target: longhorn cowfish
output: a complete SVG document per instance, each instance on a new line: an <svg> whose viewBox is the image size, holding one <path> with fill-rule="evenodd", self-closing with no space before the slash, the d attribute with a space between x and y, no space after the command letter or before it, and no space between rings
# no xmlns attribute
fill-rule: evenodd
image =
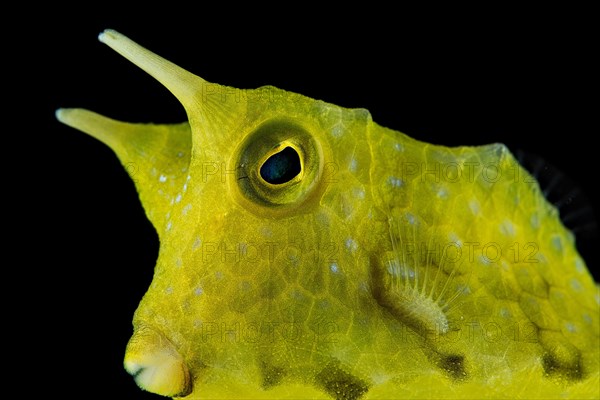
<svg viewBox="0 0 600 400"><path fill-rule="evenodd" d="M448 147L426 143L375 123L366 109L348 109L269 86L246 91L209 82L152 53L114 30L105 30L98 38L162 83L183 104L189 120L178 124L124 123L84 109L58 109L57 119L106 143L131 173L147 216L159 234L160 248L152 282L133 317L133 334L125 351L124 366L141 388L165 396L189 399L216 398L322 398L326 399L429 398L596 398L600 397L600 291L576 249L574 236L561 222L557 209L545 199L539 185L503 144L467 147Z"/></svg>

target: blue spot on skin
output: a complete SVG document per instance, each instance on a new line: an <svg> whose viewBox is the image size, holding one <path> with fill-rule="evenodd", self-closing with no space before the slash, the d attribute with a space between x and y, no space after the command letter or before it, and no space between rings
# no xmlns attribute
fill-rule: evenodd
<svg viewBox="0 0 600 400"><path fill-rule="evenodd" d="M331 135L337 138L341 137L343 134L343 128L341 125L337 125L331 129Z"/></svg>
<svg viewBox="0 0 600 400"><path fill-rule="evenodd" d="M491 260L487 257L484 255L480 255L479 258L479 262L481 265L488 266L492 264Z"/></svg>
<svg viewBox="0 0 600 400"><path fill-rule="evenodd" d="M548 263L546 256L542 253L540 252L536 254L535 254L534 258L537 260L538 260L539 263L546 264Z"/></svg>
<svg viewBox="0 0 600 400"><path fill-rule="evenodd" d="M353 158L350 162L348 167L349 171L353 173L356 172L357 168L358 168L358 164L357 160Z"/></svg>
<svg viewBox="0 0 600 400"><path fill-rule="evenodd" d="M347 249L351 252L355 252L358 248L358 244L351 238L347 238L345 241L345 245Z"/></svg>
<svg viewBox="0 0 600 400"><path fill-rule="evenodd" d="M437 188L436 195L441 199L447 199L448 197L448 190L444 187L441 186Z"/></svg>
<svg viewBox="0 0 600 400"><path fill-rule="evenodd" d="M450 232L448 236L451 246L456 247L456 246L461 247L463 246L463 242L458 236L455 232Z"/></svg>
<svg viewBox="0 0 600 400"><path fill-rule="evenodd" d="M480 207L479 202L475 199L471 199L469 202L469 207L473 215L477 215L480 211Z"/></svg>
<svg viewBox="0 0 600 400"><path fill-rule="evenodd" d="M388 179L388 184L393 187L396 188L402 187L404 183L402 179L392 176L391 175Z"/></svg>
<svg viewBox="0 0 600 400"><path fill-rule="evenodd" d="M344 196L344 201L342 201L342 210L344 213L346 217L350 217L352 214L354 210L352 206L349 201L345 201L346 199Z"/></svg>
<svg viewBox="0 0 600 400"><path fill-rule="evenodd" d="M194 289L194 295L199 296L203 294L203 289L200 287L198 287Z"/></svg>
<svg viewBox="0 0 600 400"><path fill-rule="evenodd" d="M531 215L530 220L531 227L535 229L538 229L540 225L539 217L537 213L535 213Z"/></svg>
<svg viewBox="0 0 600 400"><path fill-rule="evenodd" d="M553 236L551 241L552 245L552 246L557 252L562 253L563 249L562 240L560 236L556 235L554 236Z"/></svg>
<svg viewBox="0 0 600 400"><path fill-rule="evenodd" d="M504 220L500 226L500 231L503 235L513 237L515 236L515 229L513 223L509 220Z"/></svg>
<svg viewBox="0 0 600 400"><path fill-rule="evenodd" d="M415 225L417 222L416 218L413 214L409 213L406 213L406 218L407 222L411 225Z"/></svg>
<svg viewBox="0 0 600 400"><path fill-rule="evenodd" d="M471 293L471 290L469 286L465 285L461 285L457 286L457 291L463 293L463 294L467 294Z"/></svg>
<svg viewBox="0 0 600 400"><path fill-rule="evenodd" d="M192 250L195 250L199 248L202 242L200 238L198 237L197 237L192 245Z"/></svg>
<svg viewBox="0 0 600 400"><path fill-rule="evenodd" d="M577 272L580 273L584 273L585 271L585 265L581 258L577 258L575 261L575 267Z"/></svg>
<svg viewBox="0 0 600 400"><path fill-rule="evenodd" d="M262 227L260 231L263 237L271 238L273 235L273 231L268 227Z"/></svg>
<svg viewBox="0 0 600 400"><path fill-rule="evenodd" d="M330 268L331 272L335 273L339 273L339 268L337 264L338 263L332 263L330 266Z"/></svg>
<svg viewBox="0 0 600 400"><path fill-rule="evenodd" d="M354 188L353 190L353 194L355 198L360 199L362 199L361 200L365 198L365 191L361 188Z"/></svg>
<svg viewBox="0 0 600 400"><path fill-rule="evenodd" d="M415 271L409 268L405 268L401 270L400 271L400 275L403 277L407 277L411 279L415 278Z"/></svg>

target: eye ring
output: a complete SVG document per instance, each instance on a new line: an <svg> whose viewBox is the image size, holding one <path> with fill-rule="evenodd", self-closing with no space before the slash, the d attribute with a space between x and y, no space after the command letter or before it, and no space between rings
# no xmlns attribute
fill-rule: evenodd
<svg viewBox="0 0 600 400"><path fill-rule="evenodd" d="M256 214L263 216L274 216L295 212L311 204L322 192L321 177L323 172L324 158L322 147L308 129L297 123L287 120L278 119L265 122L249 133L235 151L230 161L230 170L236 170L236 179L229 181L232 186L231 191L238 202ZM261 170L269 160L282 163L278 165L266 165L272 169L270 177L261 174ZM278 160L272 158L277 155L282 157Z"/></svg>

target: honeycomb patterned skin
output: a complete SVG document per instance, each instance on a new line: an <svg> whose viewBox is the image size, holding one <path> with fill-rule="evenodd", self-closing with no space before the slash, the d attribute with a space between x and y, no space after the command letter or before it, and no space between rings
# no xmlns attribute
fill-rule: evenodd
<svg viewBox="0 0 600 400"><path fill-rule="evenodd" d="M425 143L376 124L365 109L347 109L272 87L244 91L210 83L157 56L115 31L106 30L99 39L159 80L182 102L189 121L171 125L136 124L117 121L83 109L59 109L56 116L61 122L90 134L111 147L134 180L147 215L160 237L160 250L152 282L133 318L134 331L126 351L124 365L142 389L173 398L318 398L329 399L424 398L599 398L600 291L575 247L575 239L562 224L555 208L545 200L539 186L502 144L452 148ZM278 163L269 174L283 174L293 167L299 173L272 184L262 168L277 156Z"/></svg>

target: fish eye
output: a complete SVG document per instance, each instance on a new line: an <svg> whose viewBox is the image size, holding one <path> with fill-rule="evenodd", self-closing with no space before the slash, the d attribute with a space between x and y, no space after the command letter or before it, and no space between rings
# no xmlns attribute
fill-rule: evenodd
<svg viewBox="0 0 600 400"><path fill-rule="evenodd" d="M298 153L291 147L285 147L284 149L272 155L264 162L260 168L260 175L263 180L271 184L282 184L290 181L300 173L301 169L300 159Z"/></svg>
<svg viewBox="0 0 600 400"><path fill-rule="evenodd" d="M318 195L323 167L323 151L317 139L311 134L310 129L288 120L271 120L262 124L246 135L234 154L230 168L236 170L236 179L231 181L236 196L244 206L261 215L297 210Z"/></svg>

